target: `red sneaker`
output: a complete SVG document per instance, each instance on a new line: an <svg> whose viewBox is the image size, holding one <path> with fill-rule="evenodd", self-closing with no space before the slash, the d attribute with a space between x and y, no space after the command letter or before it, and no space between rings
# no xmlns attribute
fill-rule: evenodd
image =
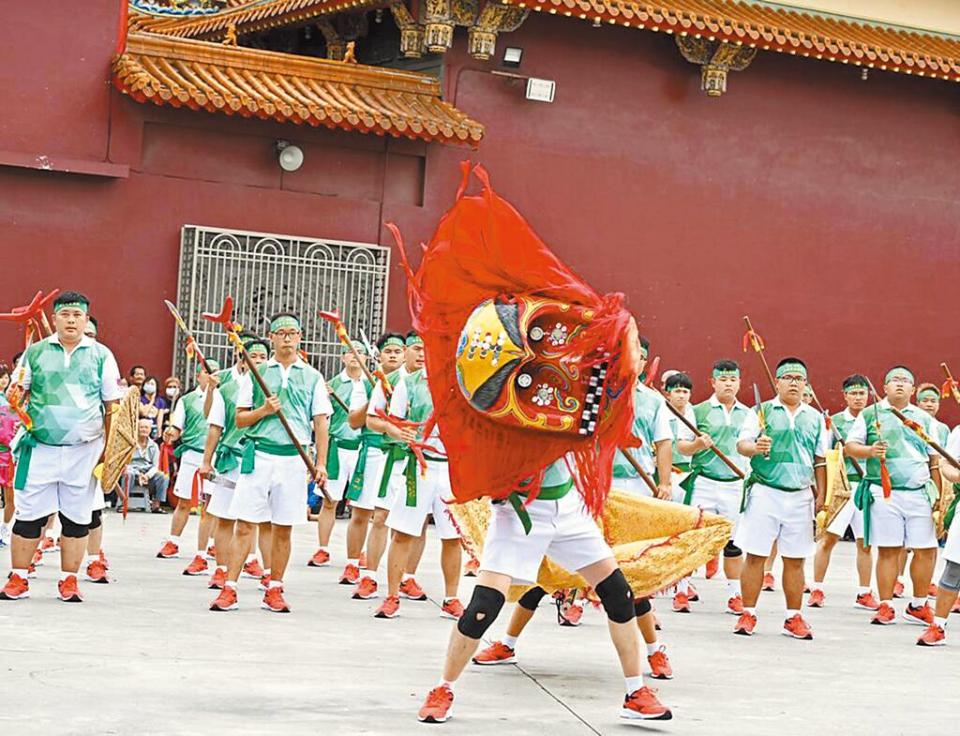
<svg viewBox="0 0 960 736"><path fill-rule="evenodd" d="M282 586L279 585L268 588L261 603L261 608L277 613L289 613L291 609L284 599Z"/></svg>
<svg viewBox="0 0 960 736"><path fill-rule="evenodd" d="M674 597L673 602L673 611L681 613L690 613L690 608L688 595L681 592L677 592Z"/></svg>
<svg viewBox="0 0 960 736"><path fill-rule="evenodd" d="M890 625L895 624L896 620L895 612L892 606L884 602L879 606L871 620L871 624L878 625Z"/></svg>
<svg viewBox="0 0 960 736"><path fill-rule="evenodd" d="M719 556L716 556L706 563L705 576L708 580L713 578L718 573L719 569Z"/></svg>
<svg viewBox="0 0 960 736"><path fill-rule="evenodd" d="M347 564L344 569L338 581L342 585L354 585L359 581L360 574L358 566L351 564ZM403 584L401 584L401 591L403 588Z"/></svg>
<svg viewBox="0 0 960 736"><path fill-rule="evenodd" d="M329 565L330 559L330 555L328 551L323 549L318 549L316 553L311 557L307 564L309 567L321 567Z"/></svg>
<svg viewBox="0 0 960 736"><path fill-rule="evenodd" d="M905 590L904 584L898 580L895 584L893 594L893 598L903 598Z"/></svg>
<svg viewBox="0 0 960 736"><path fill-rule="evenodd" d="M99 584L105 584L109 583L107 576L107 570L103 563L98 559L93 559L87 566L85 572L85 579L89 582Z"/></svg>
<svg viewBox="0 0 960 736"><path fill-rule="evenodd" d="M825 601L825 597L824 592L820 589L816 588L813 589L807 602L807 606L813 608L822 608Z"/></svg>
<svg viewBox="0 0 960 736"><path fill-rule="evenodd" d="M790 618L785 620L782 633L786 636L802 640L812 640L813 636L812 631L808 625L800 614L795 614Z"/></svg>
<svg viewBox="0 0 960 736"><path fill-rule="evenodd" d="M871 610L875 611L879 609L880 605L871 591L866 592L858 595L855 601L855 607L866 610Z"/></svg>
<svg viewBox="0 0 960 736"><path fill-rule="evenodd" d="M394 618L399 615L399 608L400 602L399 597L393 596L387 596L381 605L379 606L374 615L377 618L385 619Z"/></svg>
<svg viewBox="0 0 960 736"><path fill-rule="evenodd" d="M352 596L353 599L360 600L366 600L373 599L378 597L378 583L371 577L365 576L360 579Z"/></svg>
<svg viewBox="0 0 960 736"><path fill-rule="evenodd" d="M44 563L43 558L43 554L39 548L34 551L34 555L31 564L34 566L42 566Z"/></svg>
<svg viewBox="0 0 960 736"><path fill-rule="evenodd" d="M464 568L464 577L476 577L479 571L479 560L472 558L467 561L467 562Z"/></svg>
<svg viewBox="0 0 960 736"><path fill-rule="evenodd" d="M419 584L411 577L401 582L399 589L399 594L401 598L420 601L427 600L427 596Z"/></svg>
<svg viewBox="0 0 960 736"><path fill-rule="evenodd" d="M0 590L0 600L20 600L30 597L29 588L29 584L27 580L17 574L11 573L8 578L2 590Z"/></svg>
<svg viewBox="0 0 960 736"><path fill-rule="evenodd" d="M931 599L936 599L938 595L938 586L934 583L930 583L928 588L928 592L927 597Z"/></svg>
<svg viewBox="0 0 960 736"><path fill-rule="evenodd" d="M184 570L182 574L188 576L198 576L207 572L208 568L207 561L200 555L196 555L188 566Z"/></svg>
<svg viewBox="0 0 960 736"><path fill-rule="evenodd" d="M428 723L445 723L452 715L452 708L454 697L453 691L447 685L441 685L434 688L429 692L423 705L418 713L418 721Z"/></svg>
<svg viewBox="0 0 960 736"><path fill-rule="evenodd" d="M179 557L179 546L168 539L161 547L156 556L157 558L166 559Z"/></svg>
<svg viewBox="0 0 960 736"><path fill-rule="evenodd" d="M752 636L757 623L757 617L745 611L739 618L735 626L733 633L739 635L748 636Z"/></svg>
<svg viewBox="0 0 960 736"><path fill-rule="evenodd" d="M245 563L241 572L241 576L247 578L258 579L258 580L264 576L264 571L260 563L256 558Z"/></svg>
<svg viewBox="0 0 960 736"><path fill-rule="evenodd" d="M934 624L934 614L932 608L927 604L916 608L912 604L908 604L903 613L902 618L912 624L927 626Z"/></svg>
<svg viewBox="0 0 960 736"><path fill-rule="evenodd" d="M365 551L361 551L358 560L358 567L361 569L367 569L367 559Z"/></svg>
<svg viewBox="0 0 960 736"><path fill-rule="evenodd" d="M225 585L220 591L219 595L210 605L210 611L232 611L238 609L238 602L236 588Z"/></svg>
<svg viewBox="0 0 960 736"><path fill-rule="evenodd" d="M53 538L48 536L44 536L39 548L42 553L47 553L57 551L59 548Z"/></svg>
<svg viewBox="0 0 960 736"><path fill-rule="evenodd" d="M222 590L225 586L227 577L226 572L223 568L218 566L215 569L208 583L208 588Z"/></svg>
<svg viewBox="0 0 960 736"><path fill-rule="evenodd" d="M104 566L105 569L109 570L110 568L109 562L108 562L102 549L101 550L98 555L100 561Z"/></svg>
<svg viewBox="0 0 960 736"><path fill-rule="evenodd" d="M945 645L945 633L943 627L933 624L927 627L923 633L918 639L916 643L920 646L941 646Z"/></svg>
<svg viewBox="0 0 960 736"><path fill-rule="evenodd" d="M665 680L673 678L672 668L664 648L662 646L653 654L648 656L648 661L651 671L651 675L654 679Z"/></svg>
<svg viewBox="0 0 960 736"><path fill-rule="evenodd" d="M621 718L644 720L672 720L672 712L660 702L656 695L656 691L645 686L625 697L624 703L621 712Z"/></svg>
<svg viewBox="0 0 960 736"><path fill-rule="evenodd" d="M266 592L269 588L269 584L271 581L271 574L264 574L260 579L257 585L259 591Z"/></svg>
<svg viewBox="0 0 960 736"><path fill-rule="evenodd" d="M82 597L78 589L78 585L76 576L71 574L64 579L58 582L58 596L61 601L68 602L82 602Z"/></svg>
<svg viewBox="0 0 960 736"><path fill-rule="evenodd" d="M461 603L457 598L452 598L448 599L445 599L442 605L440 616L449 619L457 620L464 614L464 608Z"/></svg>
<svg viewBox="0 0 960 736"><path fill-rule="evenodd" d="M205 558L211 561L215 561L216 557L216 548L214 544L210 544L206 549L205 554Z"/></svg>
<svg viewBox="0 0 960 736"><path fill-rule="evenodd" d="M697 602L700 600L698 592L693 585L693 584L688 582L688 586L687 597L689 602Z"/></svg>
<svg viewBox="0 0 960 736"><path fill-rule="evenodd" d="M730 614L739 616L743 613L744 609L743 603L741 595L738 594L728 599L726 612Z"/></svg>
<svg viewBox="0 0 960 736"><path fill-rule="evenodd" d="M765 572L763 576L762 587L762 591L775 591L775 582L774 575L770 572Z"/></svg>
<svg viewBox="0 0 960 736"><path fill-rule="evenodd" d="M36 578L36 567L32 562L27 569L27 576L30 580Z"/></svg>
<svg viewBox="0 0 960 736"><path fill-rule="evenodd" d="M581 624L583 613L583 607L572 603L566 610L558 611L559 625L567 627L576 627Z"/></svg>
<svg viewBox="0 0 960 736"><path fill-rule="evenodd" d="M485 666L493 665L510 664L516 663L516 657L514 649L499 641L495 641L493 644L477 653L472 660L474 664Z"/></svg>

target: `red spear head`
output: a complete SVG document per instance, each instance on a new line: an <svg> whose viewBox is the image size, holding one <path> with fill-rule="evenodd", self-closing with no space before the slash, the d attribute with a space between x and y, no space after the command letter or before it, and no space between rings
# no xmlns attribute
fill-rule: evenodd
<svg viewBox="0 0 960 736"><path fill-rule="evenodd" d="M321 318L330 322L335 325L342 324L342 319L337 308L330 311L319 310L318 314Z"/></svg>
<svg viewBox="0 0 960 736"><path fill-rule="evenodd" d="M0 320L27 322L34 318L42 307L43 301L42 291L38 291L32 300L28 305L19 307L13 307L9 313L0 313ZM54 295L59 292L55 290Z"/></svg>
<svg viewBox="0 0 960 736"><path fill-rule="evenodd" d="M219 313L203 313L202 317L209 321L229 326L232 322L233 302L232 296L227 295L221 310Z"/></svg>

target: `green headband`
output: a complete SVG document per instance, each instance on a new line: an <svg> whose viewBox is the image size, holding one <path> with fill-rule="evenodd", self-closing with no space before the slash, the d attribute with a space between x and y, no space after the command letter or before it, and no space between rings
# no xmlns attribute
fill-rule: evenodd
<svg viewBox="0 0 960 736"><path fill-rule="evenodd" d="M212 372L217 372L221 370L221 367L218 361L214 359L207 359L206 362ZM197 360L196 368L196 372L199 374L204 368L203 363Z"/></svg>
<svg viewBox="0 0 960 736"><path fill-rule="evenodd" d="M416 334L414 334L407 337L405 342L406 346L423 345L423 338Z"/></svg>
<svg viewBox="0 0 960 736"><path fill-rule="evenodd" d="M58 312L63 309L70 308L75 308L81 310L85 315L88 311L89 305L86 303L78 301L73 301L71 302L63 302L55 304L53 308L54 313Z"/></svg>
<svg viewBox="0 0 960 736"><path fill-rule="evenodd" d="M805 380L807 377L807 370L802 363L789 362L783 364L776 369L776 378L781 378L787 374L796 374L801 375Z"/></svg>
<svg viewBox="0 0 960 736"><path fill-rule="evenodd" d="M640 354L642 359L645 360L648 358L649 350L648 348L644 347L641 344L640 350Z"/></svg>
<svg viewBox="0 0 960 736"><path fill-rule="evenodd" d="M366 348L361 342L356 340L352 340L350 344L353 350L362 355L366 355ZM352 353L351 349L344 346L343 353L345 354Z"/></svg>
<svg viewBox="0 0 960 736"><path fill-rule="evenodd" d="M940 400L940 391L933 387L927 387L918 392L918 400L928 396L932 396Z"/></svg>
<svg viewBox="0 0 960 736"><path fill-rule="evenodd" d="M867 385L859 383L855 383L848 386L843 389L843 392L846 393L857 390L863 390L868 391L869 389Z"/></svg>
<svg viewBox="0 0 960 736"><path fill-rule="evenodd" d="M740 378L740 373L739 369L713 369L712 374L713 378L723 378L721 377Z"/></svg>
<svg viewBox="0 0 960 736"><path fill-rule="evenodd" d="M289 315L281 315L270 322L270 332L274 333L283 328L291 328L301 332L300 322L296 317Z"/></svg>
<svg viewBox="0 0 960 736"><path fill-rule="evenodd" d="M885 383L889 383L897 376L903 376L911 384L916 383L913 374L907 369L902 367L898 367L890 370L885 377Z"/></svg>
<svg viewBox="0 0 960 736"><path fill-rule="evenodd" d="M87 325L86 331L90 332L92 337L96 337L98 334L98 329L95 323L94 324L91 320Z"/></svg>
<svg viewBox="0 0 960 736"><path fill-rule="evenodd" d="M260 353L264 355L268 355L270 353L267 349L262 343L258 342L251 342L244 346L246 350L249 354Z"/></svg>
<svg viewBox="0 0 960 736"><path fill-rule="evenodd" d="M396 336L392 336L385 339L380 347L381 350L387 347L392 346L404 347L404 342L402 338Z"/></svg>

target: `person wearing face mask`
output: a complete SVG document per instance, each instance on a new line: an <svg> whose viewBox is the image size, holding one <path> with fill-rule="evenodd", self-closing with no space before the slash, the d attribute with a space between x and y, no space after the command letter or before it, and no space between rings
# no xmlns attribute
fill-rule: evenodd
<svg viewBox="0 0 960 736"><path fill-rule="evenodd" d="M167 401L170 411L172 411L181 395L181 384L179 379L174 376L170 376L165 380L163 394Z"/></svg>
<svg viewBox="0 0 960 736"><path fill-rule="evenodd" d="M149 376L143 381L141 399L140 416L151 420L153 424L152 437L157 438L164 424L164 417L169 411L170 405L165 398L158 395L158 382L154 376Z"/></svg>

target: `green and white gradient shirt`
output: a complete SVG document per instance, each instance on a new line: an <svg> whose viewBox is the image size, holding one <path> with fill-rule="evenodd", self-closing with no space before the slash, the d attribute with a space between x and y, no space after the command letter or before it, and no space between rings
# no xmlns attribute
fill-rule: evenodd
<svg viewBox="0 0 960 736"><path fill-rule="evenodd" d="M258 371L272 394L279 397L282 409L299 443L304 446L311 445L313 432L313 418L320 415L329 417L332 413L332 408L324 380L320 372L299 358L286 369L274 357L259 366ZM247 429L247 437L258 443L277 445L291 445L290 439L276 414L264 418ZM257 382L251 377L250 381L244 384L238 393L237 408L257 409L265 404L265 397Z"/></svg>
<svg viewBox="0 0 960 736"><path fill-rule="evenodd" d="M882 399L879 404L866 407L852 425L847 436L847 440L870 446L881 438L887 442L886 463L889 472L892 486L896 490L917 490L923 488L930 479L929 458L937 452L925 443L914 431L907 427L892 413L888 399ZM901 411L905 416L921 425L927 433L933 436L932 417L917 406L909 404ZM870 458L866 460L865 472L870 483L880 484L880 464L878 459ZM881 432L877 433L874 413L876 408Z"/></svg>
<svg viewBox="0 0 960 736"><path fill-rule="evenodd" d="M661 394L638 381L634 391L634 413L633 434L641 440L643 446L627 450L635 457L642 468L651 475L655 472L654 448L656 443L665 440L673 440L669 419L670 413ZM618 450L615 457L613 469L614 478L630 478L637 477L637 472Z"/></svg>

